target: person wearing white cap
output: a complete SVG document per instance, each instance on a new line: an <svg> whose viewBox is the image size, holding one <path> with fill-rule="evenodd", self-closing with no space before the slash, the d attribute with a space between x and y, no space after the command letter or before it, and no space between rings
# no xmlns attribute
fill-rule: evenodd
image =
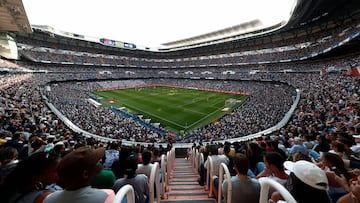
<svg viewBox="0 0 360 203"><path fill-rule="evenodd" d="M284 162L284 166L290 173L286 185L286 187L298 203L330 203L328 192L327 193L329 186L327 176L323 170L313 163L308 161L300 160L296 162L288 161ZM273 194L269 202L276 202L279 197Z"/></svg>

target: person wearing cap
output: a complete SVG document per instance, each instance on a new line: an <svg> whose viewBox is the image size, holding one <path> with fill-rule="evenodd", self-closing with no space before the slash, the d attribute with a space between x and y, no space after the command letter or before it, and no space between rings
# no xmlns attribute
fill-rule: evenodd
<svg viewBox="0 0 360 203"><path fill-rule="evenodd" d="M328 193L329 186L327 177L324 171L312 162L301 160L294 162L290 161L284 161L284 167L290 172L289 176L287 180L286 187L294 198L298 203L331 203ZM268 203L277 202L281 197L279 192L274 192L271 197Z"/></svg>
<svg viewBox="0 0 360 203"><path fill-rule="evenodd" d="M89 203L112 202L115 195L113 190L109 189L103 189L91 188L90 183L94 178L100 171L102 167L101 161L105 154L105 148L98 148L96 149L85 146L77 149L64 156L64 157L60 162L57 169L59 178L59 181L64 185L64 190L55 192L48 196L43 203L85 202Z"/></svg>
<svg viewBox="0 0 360 203"><path fill-rule="evenodd" d="M298 137L295 137L294 139L294 143L292 147L289 150L289 158L290 156L292 157L295 153L300 152L306 155L309 155L309 152L307 148L303 145L302 138Z"/></svg>
<svg viewBox="0 0 360 203"><path fill-rule="evenodd" d="M54 144L53 150L59 157L63 157L63 155L64 155L66 151L65 152L66 147L65 149L65 143L61 141L57 142Z"/></svg>

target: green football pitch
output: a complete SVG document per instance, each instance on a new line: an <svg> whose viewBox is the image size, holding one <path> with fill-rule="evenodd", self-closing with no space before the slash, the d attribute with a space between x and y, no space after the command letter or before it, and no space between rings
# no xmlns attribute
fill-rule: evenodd
<svg viewBox="0 0 360 203"><path fill-rule="evenodd" d="M186 133L212 122L216 122L218 118L228 113L225 107L226 101L232 100L231 108L235 108L245 101L247 96L239 93L234 93L206 90L201 90L193 88L183 88L164 86L147 86L145 87L129 88L123 89L92 92L101 102L105 106L111 106L124 109L133 113L144 116L144 118L150 118L152 123L159 123L168 130L177 133Z"/></svg>

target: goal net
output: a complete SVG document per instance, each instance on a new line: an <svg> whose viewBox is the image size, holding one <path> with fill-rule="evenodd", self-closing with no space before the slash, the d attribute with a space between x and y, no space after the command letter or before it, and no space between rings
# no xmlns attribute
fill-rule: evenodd
<svg viewBox="0 0 360 203"><path fill-rule="evenodd" d="M237 101L236 99L231 98L226 100L225 99L225 103L224 108L228 108L231 109L236 105Z"/></svg>

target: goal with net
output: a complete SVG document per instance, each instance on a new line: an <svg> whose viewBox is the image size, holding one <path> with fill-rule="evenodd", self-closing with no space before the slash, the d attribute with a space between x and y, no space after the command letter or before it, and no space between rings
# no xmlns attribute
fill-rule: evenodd
<svg viewBox="0 0 360 203"><path fill-rule="evenodd" d="M226 100L225 101L224 109L231 110L232 110L235 105L236 107L237 100L233 98L230 98Z"/></svg>

